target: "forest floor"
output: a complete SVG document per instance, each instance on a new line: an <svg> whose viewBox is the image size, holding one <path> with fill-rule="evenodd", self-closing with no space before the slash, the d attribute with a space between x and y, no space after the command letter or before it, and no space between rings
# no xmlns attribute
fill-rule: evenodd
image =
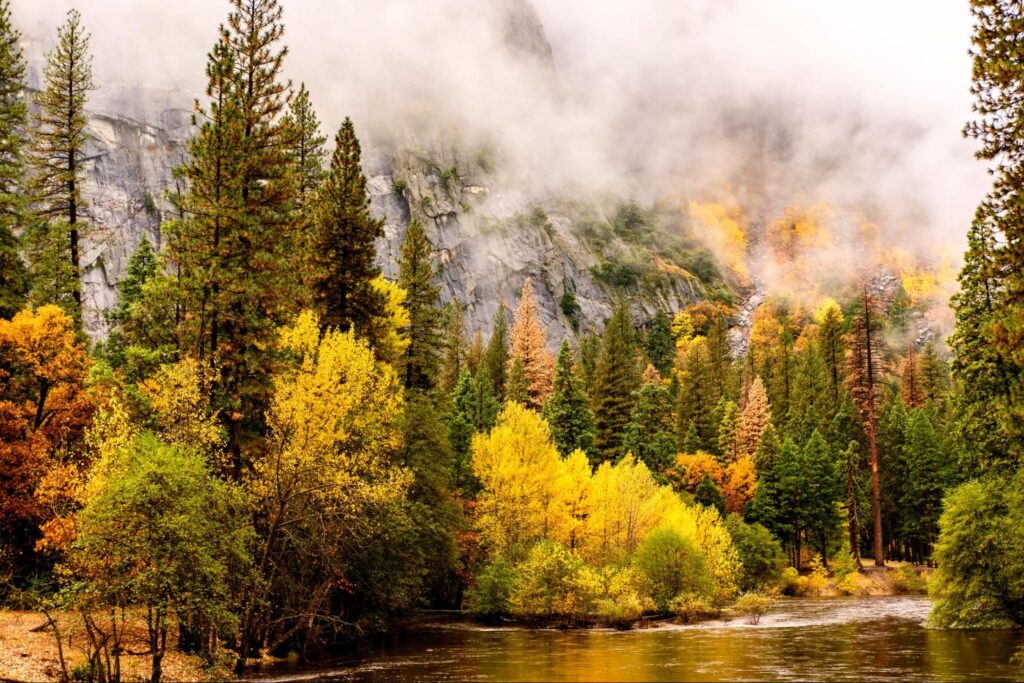
<svg viewBox="0 0 1024 683"><path fill-rule="evenodd" d="M47 622L40 612L0 610L0 680L26 681L59 681L61 677L58 649L51 628L40 631L33 630ZM140 619L128 621L125 647L129 652L121 656L122 681L149 680L151 659L148 654L130 654L134 652L146 652L148 647L144 622ZM227 671L210 671L199 658L177 652L174 646L172 634L169 634L168 651L162 666L163 678L168 681L199 681L224 680ZM62 630L65 658L69 672L85 664L85 636L81 628L75 630L73 624L77 622L71 615L57 614L56 618Z"/></svg>

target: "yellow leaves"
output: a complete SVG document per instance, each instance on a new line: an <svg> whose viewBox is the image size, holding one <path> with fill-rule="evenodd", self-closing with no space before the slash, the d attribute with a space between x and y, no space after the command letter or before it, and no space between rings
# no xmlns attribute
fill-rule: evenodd
<svg viewBox="0 0 1024 683"><path fill-rule="evenodd" d="M371 286L383 297L385 304L384 315L376 322L380 327L378 345L378 352L380 357L396 367L409 345L410 341L403 333L410 323L410 315L404 305L408 293L396 283L380 276L371 281Z"/></svg>
<svg viewBox="0 0 1024 683"><path fill-rule="evenodd" d="M140 386L141 394L147 398L154 413L154 419L162 436L167 442L208 452L218 449L222 445L223 437L217 419L210 409L208 397L210 382L209 372L193 358L185 358L175 364L163 366L153 377L144 381Z"/></svg>
<svg viewBox="0 0 1024 683"><path fill-rule="evenodd" d="M731 271L745 281L748 277L748 270L746 262L747 250L746 221L738 206L712 202L703 202L689 201L689 211L691 218L696 224L698 235L706 240L711 248Z"/></svg>
<svg viewBox="0 0 1024 683"><path fill-rule="evenodd" d="M726 468L724 480L722 484L722 493L725 499L726 511L742 513L747 503L753 498L758 482L753 458L749 456L742 456Z"/></svg>
<svg viewBox="0 0 1024 683"><path fill-rule="evenodd" d="M693 492L705 478L710 478L717 486L721 487L725 476L725 472L722 466L714 456L702 451L691 454L680 453L677 457L675 463L676 477L684 490Z"/></svg>
<svg viewBox="0 0 1024 683"><path fill-rule="evenodd" d="M771 221L766 228L766 239L775 251L777 257L788 261L797 258L801 253L811 249L828 247L832 242L831 236L825 227L832 218L832 210L827 204L819 203L809 207L804 207L799 205L787 207L782 216Z"/></svg>
<svg viewBox="0 0 1024 683"><path fill-rule="evenodd" d="M844 318L842 311L837 301L831 297L824 297L819 302L814 315L814 320L818 325L822 325L830 316L840 324L843 322Z"/></svg>
<svg viewBox="0 0 1024 683"><path fill-rule="evenodd" d="M678 349L684 349L694 335L694 327L692 319L690 315L687 311L679 311L674 315L671 325L672 334Z"/></svg>
<svg viewBox="0 0 1024 683"><path fill-rule="evenodd" d="M356 518L366 507L401 499L411 479L406 471L389 466L387 460L400 444L398 421L402 407L402 394L391 366L376 361L370 347L351 332L344 333L329 329L321 339L317 315L307 311L299 315L294 325L280 330L279 345L299 357L298 362L275 377L274 394L267 415L268 436L265 455L256 461L252 490L278 524L303 509L313 509L319 515Z"/></svg>

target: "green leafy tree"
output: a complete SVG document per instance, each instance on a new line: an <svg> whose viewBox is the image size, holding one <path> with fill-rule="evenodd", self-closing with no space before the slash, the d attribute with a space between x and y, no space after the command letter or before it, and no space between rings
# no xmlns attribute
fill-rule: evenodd
<svg viewBox="0 0 1024 683"><path fill-rule="evenodd" d="M595 434L594 447L602 460L616 462L626 454L623 444L624 433L635 403L634 393L640 382L640 372L637 366L635 338L628 304L622 299L616 304L612 316L606 326L595 372L593 392L591 396L595 419Z"/></svg>
<svg viewBox="0 0 1024 683"><path fill-rule="evenodd" d="M0 318L9 319L24 307L29 289L28 274L20 252L20 245L15 233L24 224L26 217L26 181L24 151L25 140L23 132L29 114L24 98L26 67L20 46L21 36L12 24L9 3L5 0L0 5Z"/></svg>
<svg viewBox="0 0 1024 683"><path fill-rule="evenodd" d="M376 260L375 240L383 235L383 221L370 216L365 176L360 165L361 149L351 120L346 118L336 136L330 167L317 195L314 221L312 294L315 307L320 311L322 325L344 331L354 328L357 334L373 340L375 320L383 316L385 304L383 298L371 283L380 273Z"/></svg>
<svg viewBox="0 0 1024 683"><path fill-rule="evenodd" d="M925 410L918 409L911 412L906 423L905 450L904 460L906 464L907 477L903 493L902 506L913 513L907 521L907 527L902 529L917 547L916 557L930 564L932 547L936 538L943 496L950 482L950 472L944 455L945 449Z"/></svg>
<svg viewBox="0 0 1024 683"><path fill-rule="evenodd" d="M779 541L761 524L744 522L743 517L736 513L730 513L726 519L725 525L733 541L743 568L743 575L741 579L741 589L748 591L758 590L776 581L782 569L784 555Z"/></svg>
<svg viewBox="0 0 1024 683"><path fill-rule="evenodd" d="M443 309L442 323L441 350L442 356L438 384L438 388L442 395L451 395L455 390L462 372L466 369L466 363L468 351L468 339L461 305L456 301L449 301Z"/></svg>
<svg viewBox="0 0 1024 683"><path fill-rule="evenodd" d="M29 160L32 170L31 198L36 219L28 233L35 303L55 303L65 308L80 325L82 318L82 287L81 241L86 230L84 222L86 207L82 194L85 172L88 115L86 109L88 94L94 87L92 76L92 59L89 53L89 36L82 27L80 13L70 9L65 24L58 30L57 45L47 54L43 72L43 87L36 97L37 112L32 130L32 148Z"/></svg>
<svg viewBox="0 0 1024 683"><path fill-rule="evenodd" d="M561 455L565 457L578 449L591 454L594 435L594 417L573 366L572 353L567 341L563 341L557 358L553 392L544 406L543 414L551 429L553 440Z"/></svg>

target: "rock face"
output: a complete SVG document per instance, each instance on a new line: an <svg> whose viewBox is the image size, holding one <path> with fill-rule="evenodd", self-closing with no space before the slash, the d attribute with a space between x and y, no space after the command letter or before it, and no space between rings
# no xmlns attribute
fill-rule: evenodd
<svg viewBox="0 0 1024 683"><path fill-rule="evenodd" d="M602 329L615 297L623 292L602 282L594 273L609 255L629 249L617 236L596 246L581 237L572 197L552 197L544 201L528 200L502 180L485 150L459 149L438 132L428 145L406 133L383 148L368 149L366 160L372 211L385 220L385 236L377 243L380 265L386 277L397 277L397 259L409 220L420 220L434 247L442 300L462 306L470 333L480 330L486 335L499 306L515 309L524 280L532 278L551 346L584 332ZM86 191L92 230L84 240L84 289L87 329L94 338L106 335L103 314L116 300L116 283L125 273L129 257L143 236L161 246L160 222L170 210L165 191L174 187L172 169L184 159L186 142L193 129L187 106L188 95L135 90L107 94L90 122L90 182ZM552 52L536 12L528 0L497 0L490 7L508 49L519 59L530 62L557 88ZM627 289L637 324L643 324L659 309L676 310L705 295L699 280L679 269L662 272L656 287Z"/></svg>

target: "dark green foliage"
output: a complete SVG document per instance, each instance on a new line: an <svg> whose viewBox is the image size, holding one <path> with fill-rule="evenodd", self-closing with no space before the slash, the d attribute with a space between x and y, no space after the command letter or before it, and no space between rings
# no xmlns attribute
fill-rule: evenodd
<svg viewBox="0 0 1024 683"><path fill-rule="evenodd" d="M487 375L492 381L495 395L499 402L503 401L505 397L507 376L508 352L509 341L508 336L509 330L507 310L500 304L493 323L491 333L483 358L482 365Z"/></svg>
<svg viewBox="0 0 1024 683"><path fill-rule="evenodd" d="M801 455L799 476L803 481L796 484L802 491L802 504L800 508L800 526L805 530L808 540L826 560L829 555L829 541L835 537L841 521L837 504L842 497L835 456L819 431L815 430L805 446ZM794 489L793 498L800 500Z"/></svg>
<svg viewBox="0 0 1024 683"><path fill-rule="evenodd" d="M476 584L467 592L467 598L471 612L487 617L495 617L508 614L510 610L509 600L516 582L516 575L513 565L499 555L480 571L476 578Z"/></svg>
<svg viewBox="0 0 1024 683"><path fill-rule="evenodd" d="M19 242L14 233L26 221L24 143L23 129L29 115L24 97L26 67L20 45L21 35L12 25L9 3L5 0L0 5L0 318L10 318L24 307L29 289L27 270L20 254Z"/></svg>
<svg viewBox="0 0 1024 683"><path fill-rule="evenodd" d="M623 441L623 449L633 455L653 472L661 472L672 465L679 450L677 443L673 421L672 401L667 388L659 382L647 382L639 389Z"/></svg>
<svg viewBox="0 0 1024 683"><path fill-rule="evenodd" d="M725 509L725 501L723 496L715 482L709 477L705 477L696 488L694 492L694 501L699 504L718 510L719 513L724 515Z"/></svg>
<svg viewBox="0 0 1024 683"><path fill-rule="evenodd" d="M567 287L564 292L560 300L559 305L561 311L570 321L574 331L579 331L579 318L580 308L576 299L575 290Z"/></svg>
<svg viewBox="0 0 1024 683"><path fill-rule="evenodd" d="M779 541L762 525L755 523L747 524L740 515L733 513L726 518L726 529L729 531L743 567L743 573L740 589L747 591L757 590L776 581L779 577L783 566L784 555Z"/></svg>
<svg viewBox="0 0 1024 683"><path fill-rule="evenodd" d="M118 299L114 307L106 313L106 319L109 326L109 334L104 348L106 358L115 369L125 365L125 348L128 343L126 339L125 328L132 318L134 309L143 302L143 286L159 273L159 264L148 238L143 237L133 253L124 277L117 283Z"/></svg>
<svg viewBox="0 0 1024 683"><path fill-rule="evenodd" d="M529 388L529 382L521 359L516 358L509 369L506 381L505 402L516 402L524 405L528 404L530 399Z"/></svg>
<svg viewBox="0 0 1024 683"><path fill-rule="evenodd" d="M492 383L484 370L479 371L474 377L467 369L463 369L452 396L452 401L447 419L452 457L451 478L453 487L472 492L477 488L470 466L472 456L470 445L474 434L487 431L493 427L500 406L493 394Z"/></svg>
<svg viewBox="0 0 1024 683"><path fill-rule="evenodd" d="M781 481L780 460L782 447L774 426L769 423L764 432L755 455L755 468L759 482L750 506L749 518L763 525L779 538L785 538L789 530L783 518Z"/></svg>
<svg viewBox="0 0 1024 683"><path fill-rule="evenodd" d="M314 223L312 292L314 305L321 312L321 325L345 331L353 327L358 335L374 338L374 321L383 315L385 303L381 295L372 285L372 280L381 274L376 262L375 240L383 235L383 221L370 217L366 181L360 164L361 150L352 122L346 118L336 136L330 167L316 198L317 206Z"/></svg>
<svg viewBox="0 0 1024 683"><path fill-rule="evenodd" d="M594 426L594 417L579 379L575 374L572 361L572 352L567 342L563 341L558 355L552 394L545 404L543 413L550 427L555 445L564 458L578 448L589 455L593 452Z"/></svg>
<svg viewBox="0 0 1024 683"><path fill-rule="evenodd" d="M596 375L597 361L600 354L601 340L598 336L592 333L588 333L581 338L577 355L577 364L579 375L583 383L584 391L589 395L593 395L594 379Z"/></svg>
<svg viewBox="0 0 1024 683"><path fill-rule="evenodd" d="M401 248L398 285L406 291L405 305L410 321L405 333L409 343L404 353L405 365L402 377L406 388L427 390L435 386L438 363L438 349L440 338L440 313L437 307L439 290L433 283L434 272L431 263L431 245L419 223L413 220L409 225Z"/></svg>
<svg viewBox="0 0 1024 683"><path fill-rule="evenodd" d="M676 353L675 345L668 316L664 311L659 310L653 318L644 338L644 350L647 358L663 377L667 377L674 364Z"/></svg>
<svg viewBox="0 0 1024 683"><path fill-rule="evenodd" d="M591 395L595 419L595 436L594 447L602 460L617 461L626 454L622 441L635 402L634 393L640 382L640 374L636 359L635 335L630 316L628 304L624 300L618 302L606 326L595 372L593 391Z"/></svg>
<svg viewBox="0 0 1024 683"><path fill-rule="evenodd" d="M909 512L900 530L906 537L906 542L915 546L918 561L930 561L931 549L937 534L942 498L951 481L951 474L943 445L926 411L921 408L911 412L907 421L904 443L904 461L908 470L902 494L901 507Z"/></svg>
<svg viewBox="0 0 1024 683"><path fill-rule="evenodd" d="M450 301L445 304L442 314L440 347L441 361L437 386L442 395L451 395L454 391L461 375L466 366L469 345L461 305L456 301Z"/></svg>

